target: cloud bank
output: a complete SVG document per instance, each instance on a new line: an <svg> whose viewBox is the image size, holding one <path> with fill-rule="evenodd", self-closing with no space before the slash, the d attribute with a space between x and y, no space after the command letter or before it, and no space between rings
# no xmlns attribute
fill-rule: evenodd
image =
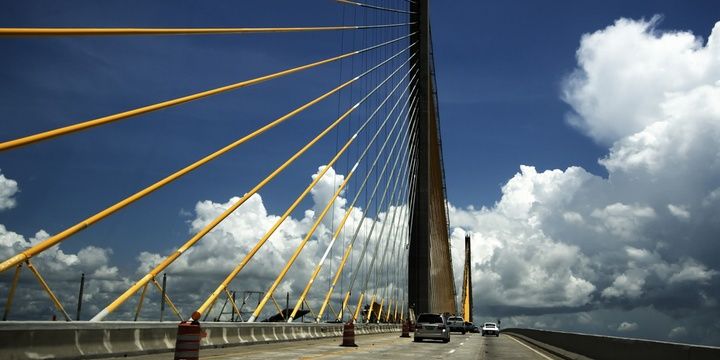
<svg viewBox="0 0 720 360"><path fill-rule="evenodd" d="M476 312L489 316L510 316L510 324L585 329L584 324L605 322L598 331L612 334L633 332L634 337L650 326L664 326L664 334L644 333L656 338L720 344L720 275L717 236L720 231L720 63L720 23L716 24L706 43L689 32L664 32L657 29L658 18L649 21L620 19L608 28L583 36L577 54L578 68L566 79L561 96L574 110L567 120L598 143L609 144L608 155L598 161L610 174L604 179L578 167L540 171L531 166L521 166L519 172L503 186L501 199L491 208L470 209L451 208L455 264L462 264L461 251L466 230L473 233L474 272ZM623 320L592 316L604 308L629 317ZM663 314L663 320L647 319L646 312Z"/></svg>
<svg viewBox="0 0 720 360"><path fill-rule="evenodd" d="M165 270L168 277L168 293L183 317L188 315L198 307L245 256L281 216L268 213L261 196L256 194ZM33 261L74 318L80 272L86 274L83 319L87 319L98 312L176 249L160 253L141 252L136 258L137 266L135 273L121 274L117 267L110 266L112 250L88 246L75 253L66 253L60 245L45 251ZM229 286L230 291L236 290L239 307L242 303L243 291L266 291L303 239L345 177L330 168L311 191L309 208L305 210L300 218L288 217ZM307 299L313 309L318 310L340 261L344 249L350 241L356 228L364 217L353 251L333 296L334 308L338 310L342 292L347 291L351 275L357 270L357 263L364 244L368 244L364 262L353 288L353 295L357 296L363 285L369 263L380 240L376 263L380 265L383 249L388 239L398 239L403 207L391 206L388 212L367 217L359 207L353 209ZM292 293L291 301L295 301L306 285L313 270L329 244L332 234L347 211L347 199L341 196L334 201L333 208L323 220L275 292L275 297L281 307L285 307L285 293ZM24 305L13 308L14 319L49 319L55 312L46 294L35 286L36 280L25 270L16 299ZM238 200L237 195L224 202L205 200L197 202L188 229L188 238L195 234ZM0 257L6 258L50 236L41 229L34 237L27 239L0 224ZM158 320L160 296L151 284L139 319ZM386 289L399 289L398 283L381 276L383 272L370 274L368 288L369 295ZM137 295L110 315L107 319L129 320L134 318ZM404 248L390 246L383 269L394 269ZM6 272L0 280L0 289L7 293L12 275ZM259 321L277 312L271 301L266 305ZM243 309L246 313L253 311L258 299L254 296ZM224 299L224 295L213 309L210 319L219 315ZM175 319L168 307L164 319ZM229 304L225 308L225 319L229 318ZM378 237L386 221L383 238ZM310 177L316 178L323 167Z"/></svg>
<svg viewBox="0 0 720 360"><path fill-rule="evenodd" d="M32 260L33 264L50 284L62 302L66 310L74 320L80 277L83 272L87 278L84 295L84 308L86 313L100 311L99 306L111 300L110 295L130 286L130 282L120 274L118 268L111 265L112 250L89 246L82 248L76 253L67 253L57 246L45 251ZM53 314L60 315L55 310L47 294L39 288L36 280L28 270L23 266L11 314L20 314L23 319L50 320ZM6 259L29 247L38 243L50 236L45 230L38 230L34 236L28 238L7 229L5 225L0 224L0 258ZM0 204L11 204L13 208L17 202L11 197L18 191L17 182L0 174ZM13 271L7 271L0 279L0 292L7 295Z"/></svg>

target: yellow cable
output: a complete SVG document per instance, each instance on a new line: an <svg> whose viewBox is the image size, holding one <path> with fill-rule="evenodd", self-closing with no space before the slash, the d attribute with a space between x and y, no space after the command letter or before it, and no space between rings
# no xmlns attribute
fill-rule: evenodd
<svg viewBox="0 0 720 360"><path fill-rule="evenodd" d="M164 270L186 251L190 248L231 214L244 203L289 166L345 119L349 114L349 112L344 114L332 123L313 139L299 150L292 156L265 178L222 213L203 228L154 268L145 276L128 289L96 316L91 321L96 321L100 320L113 311L139 290L145 284ZM343 87L349 85L349 81L340 86ZM330 91L335 92L337 88Z"/></svg>
<svg viewBox="0 0 720 360"><path fill-rule="evenodd" d="M324 175L350 146L355 141L357 134L354 134L315 178L296 199L284 213L263 236L240 262L196 311L202 315L220 294L240 272L285 220L295 209L310 192L310 191ZM368 98L367 95L365 98L349 109L336 120L337 124L344 119L357 109L361 102ZM355 77L355 81L361 77ZM391 76L395 73L394 71Z"/></svg>
<svg viewBox="0 0 720 360"><path fill-rule="evenodd" d="M201 314L205 312L210 305L238 274L283 222L310 192L310 191L347 149L350 146L346 144L324 168L306 188L294 202L263 236L218 287L197 310Z"/></svg>
<svg viewBox="0 0 720 360"><path fill-rule="evenodd" d="M249 322L253 322L259 315L269 298L282 280L296 259L299 254L312 236L324 217L332 206L336 199L344 189L354 174L354 168L347 175L343 182L334 193L330 201L327 203L322 212L318 215L317 219L308 232L305 237L297 248L280 273L266 293L264 297L258 305L250 318Z"/></svg>
<svg viewBox="0 0 720 360"><path fill-rule="evenodd" d="M332 206L337 198L347 185L354 174L358 164L357 162L348 173L346 177L339 187L335 192L322 211L318 216L316 220L302 241L297 247L291 257L287 262L282 270L266 293L264 297L258 305L250 318L249 322L253 322L259 315L268 300L272 295L293 264L324 218L325 216ZM351 140L353 140L357 136L353 136ZM352 142L349 141L346 145L346 146Z"/></svg>
<svg viewBox="0 0 720 360"><path fill-rule="evenodd" d="M415 24L411 22L399 23L375 25L326 26L298 27L274 27L252 28L0 28L0 36L11 37L34 36L103 36L142 35L198 35L221 34L246 34L269 33L302 32L353 30L375 29L405 26Z"/></svg>
<svg viewBox="0 0 720 360"><path fill-rule="evenodd" d="M220 149L184 168L151 185L86 219L43 241L0 263L0 273L26 260L59 243L74 234L103 219L130 204L138 200L173 181L222 155L236 147L254 138L330 96L345 87L358 80L361 76L357 76L328 92L279 118L259 128L251 133ZM149 281L149 277L145 281Z"/></svg>
<svg viewBox="0 0 720 360"><path fill-rule="evenodd" d="M115 114L86 121L63 127L8 141L0 143L0 151L7 150L75 132L117 121L154 111L162 109L221 93L256 84L339 60L368 51L375 48L393 43L409 36L408 35L364 49L354 51L334 57L263 76L201 92L162 102Z"/></svg>
<svg viewBox="0 0 720 360"><path fill-rule="evenodd" d="M325 298L321 307L318 313L318 317L315 321L319 322L321 317L324 313L324 311L328 304L331 296L338 281L341 275L345 265L352 251L353 247L352 241L347 247L339 264L332 282L330 287L327 292ZM346 294L339 312L341 316L347 305L349 298L351 292L349 290ZM414 99L411 105L413 109Z"/></svg>

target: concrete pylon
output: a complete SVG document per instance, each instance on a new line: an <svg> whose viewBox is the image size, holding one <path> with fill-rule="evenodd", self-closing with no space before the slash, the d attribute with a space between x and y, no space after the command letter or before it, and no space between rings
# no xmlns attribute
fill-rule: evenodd
<svg viewBox="0 0 720 360"><path fill-rule="evenodd" d="M473 318L472 311L473 307L472 284L471 247L471 238L470 234L466 234L465 239L465 258L463 279L462 286L462 302L461 306L463 319L468 322L472 322Z"/></svg>
<svg viewBox="0 0 720 360"><path fill-rule="evenodd" d="M434 74L428 7L428 0L417 0L411 4L411 32L415 34L411 41L417 42L415 62L418 69L417 122L416 135L417 172L411 175L415 178L416 189L411 198L413 204L408 266L408 305L413 307L416 313L432 312L457 314L454 281L449 242L448 223L439 123L435 93Z"/></svg>

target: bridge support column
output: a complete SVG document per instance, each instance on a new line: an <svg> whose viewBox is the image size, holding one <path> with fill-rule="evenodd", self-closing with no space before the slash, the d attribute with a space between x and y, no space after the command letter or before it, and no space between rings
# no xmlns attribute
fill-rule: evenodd
<svg viewBox="0 0 720 360"><path fill-rule="evenodd" d="M427 36L429 32L428 15L428 0L418 0L410 6L414 14L410 16L415 24L411 27L411 31L417 33L412 40L418 42L416 62L418 69L418 96L417 128L417 154L416 191L413 209L409 252L408 271L408 302L416 314L430 311L429 297L430 281L430 258L428 212L429 203L428 190L428 157L427 153L428 141L428 83L429 77L428 56L429 52Z"/></svg>
<svg viewBox="0 0 720 360"><path fill-rule="evenodd" d="M449 243L441 146L436 104L432 50L428 5L429 0L416 0L411 6L412 13L411 20L414 24L410 30L416 33L412 40L418 42L416 61L418 72L417 115L417 141L416 148L417 158L416 187L413 204L408 267L408 305L413 306L416 314L427 312L445 313L457 313Z"/></svg>

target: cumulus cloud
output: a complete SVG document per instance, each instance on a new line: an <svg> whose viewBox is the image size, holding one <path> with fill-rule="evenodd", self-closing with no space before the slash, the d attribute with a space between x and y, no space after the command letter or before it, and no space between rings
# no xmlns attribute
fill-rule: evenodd
<svg viewBox="0 0 720 360"><path fill-rule="evenodd" d="M687 329L683 326L677 326L679 327L674 327L670 332L669 331L668 338L673 339L680 339L684 338L687 334Z"/></svg>
<svg viewBox="0 0 720 360"><path fill-rule="evenodd" d="M216 287L250 251L258 241L278 220L280 216L268 213L260 194L255 194L193 247L166 269L168 277L168 294L184 317L196 309ZM67 309L72 309L77 299L76 291L80 273L85 272L87 281L84 295L86 319L96 313L132 285L131 279L142 277L175 249L161 253L141 252L136 258L138 264L134 274L121 274L118 268L111 265L112 250L89 246L82 248L76 253L68 253L56 246L47 250L37 257L37 266L62 299ZM346 225L308 297L309 303L317 310L328 288L328 282L336 269L344 250L361 219L365 218L350 259L333 298L335 302L339 301L356 266L361 250L367 242L366 266L360 268L353 294L357 295L364 284L368 264L377 253L376 265L380 265L383 250L388 253L384 264L387 269L393 269L404 249L399 242L387 242L401 238L399 233L406 208L394 205L373 217L366 216L361 208L353 208ZM301 218L288 217L229 286L241 300L244 291L266 291L316 220L318 215L345 178L331 167L311 191L312 207L299 211ZM274 294L284 308L285 292L291 292L293 301L304 288L315 265L328 246L332 233L345 213L347 200L341 196L335 200L333 209L322 222ZM17 297L33 300L12 312L25 319L48 319L54 312L44 294L23 285ZM232 197L226 202L198 201L189 224L188 237L195 234L237 201L240 197ZM40 231L32 238L28 239L0 225L0 256L6 258L48 237L46 231ZM368 294L399 289L399 284L392 278L382 278L380 273L369 276ZM156 290L151 284L140 317L144 319L157 319L160 298ZM110 315L108 319L128 320L133 318L137 296ZM266 308L260 319L277 312L271 302ZM5 275L0 283L3 290L7 291L11 277ZM221 304L213 309L212 318L219 315ZM22 283L35 281L26 273ZM253 310L248 304L243 310L247 312ZM374 223L375 229L371 237L369 231ZM173 315L167 310L166 319ZM316 178L323 167L312 178Z"/></svg>
<svg viewBox="0 0 720 360"><path fill-rule="evenodd" d="M78 297L78 291L81 274L85 274L86 281L84 290L82 319L87 319L112 299L112 294L130 286L129 280L121 275L117 267L111 265L112 250L89 246L80 249L77 253L67 252L59 246L55 246L34 257L32 262L61 301L66 311L74 318ZM53 315L61 316L54 308L47 294L36 285L37 281L25 267L23 267L10 318L17 319L49 320ZM47 238L48 234L43 230L38 231L33 237L27 238L8 229L0 223L0 257L5 259ZM0 291L8 294L12 272L6 272L0 279Z"/></svg>
<svg viewBox="0 0 720 360"><path fill-rule="evenodd" d="M571 323L587 326L604 320L589 314L588 309L615 309L621 311L651 308L675 319L699 311L696 328L719 329L720 310L717 306L720 290L716 235L720 232L720 152L720 23L716 24L707 42L691 33L658 31L658 17L648 21L621 19L609 27L583 36L577 53L578 67L567 79L561 96L573 109L568 121L600 144L608 144L608 154L598 162L607 169L608 177L596 176L578 167L540 171L534 167L522 165L519 172L502 187L502 196L492 207L479 209L450 207L456 272L461 273L463 239L465 232L472 232L476 313L510 317L529 326L535 321L550 326L556 323L543 314L576 313ZM603 325L606 330L652 332L644 323L655 321L649 317L634 322L624 320ZM720 330L710 330L687 337L699 342L720 344ZM665 339L677 323L666 322L664 333L651 335Z"/></svg>
<svg viewBox="0 0 720 360"><path fill-rule="evenodd" d="M636 298L642 295L642 288L645 283L645 272L635 269L633 269L624 274L617 276L610 287L604 289L601 293L603 297L621 297Z"/></svg>
<svg viewBox="0 0 720 360"><path fill-rule="evenodd" d="M673 215L679 219L683 220L687 220L690 218L690 214L686 207L682 206L677 206L672 204L668 204L668 209L672 215Z"/></svg>
<svg viewBox="0 0 720 360"><path fill-rule="evenodd" d="M231 215L169 267L166 272L179 282L171 293L173 299L187 314L197 307L251 250L268 229L278 220L279 216L268 213L260 194L255 194ZM303 216L287 218L231 284L230 289L241 291L266 291L296 250L325 206L343 181L344 175L336 173L331 167L311 191L312 207L298 212ZM334 301L340 300L340 290L345 291L364 244L368 243L365 264L369 263L375 254L376 245L383 245L378 248L376 264L380 264L384 245L389 244L388 251L395 254L395 258L387 256L385 266L398 261L402 247L390 245L387 240L399 238L397 232L402 222L400 216L403 207L391 206L388 211L369 218L359 207L353 209L345 226L334 246L311 290L308 301L314 309L318 309L345 249L361 219L365 218L353 249L353 254L343 274L343 280L333 296ZM333 233L347 210L347 199L340 195L333 203L334 209L329 212L300 254L275 292L277 299L284 299L286 292L290 292L292 302L303 291L315 266L327 248ZM238 200L237 196L221 203L206 200L198 202L194 210L195 216L191 223L190 231L193 235ZM138 257L139 265L137 277L143 275L164 258L165 254L143 252ZM391 281L378 285L376 276L371 276L367 291L371 293L392 287L397 290L398 284ZM355 295L364 286L365 270L361 270L353 289ZM276 309L272 304L268 304L259 319L275 313ZM383 237L379 237L383 221L387 221ZM315 179L324 167L320 167L311 178ZM219 305L213 310L213 317L218 315ZM375 221L375 228L371 237L369 231ZM254 310L247 306L244 311Z"/></svg>
<svg viewBox="0 0 720 360"><path fill-rule="evenodd" d="M617 330L617 331L622 332L630 332L634 331L638 329L638 324L633 322L623 322L618 325Z"/></svg>
<svg viewBox="0 0 720 360"><path fill-rule="evenodd" d="M12 197L17 193L18 189L17 182L14 180L6 178L4 174L3 175L0 169L0 210L10 209L16 206L16 200Z"/></svg>
<svg viewBox="0 0 720 360"><path fill-rule="evenodd" d="M183 315L187 315L198 306L250 251L269 228L275 224L280 216L268 213L261 196L255 194L195 246L186 252L165 271L168 276L168 293ZM131 278L139 278L163 260L174 248L162 253L141 252L137 257L138 265L134 274L120 274L117 267L110 266L112 250L88 246L75 253L67 253L60 247L53 247L38 256L37 266L61 297L68 310L77 299L74 291L80 273L85 271L88 281L84 298L87 317L96 313L131 285ZM376 254L378 266L384 251L389 253L384 264L387 269L393 269L404 249L399 242L387 243L391 239L399 239L401 224L408 219L400 215L408 213L403 206L390 206L388 210L368 218L361 208L353 208L346 225L308 297L310 304L317 309L344 250L357 226L364 220L352 254L333 299L338 301L354 271L360 271L352 293L357 294L368 276L368 294L400 288L395 279L384 279L376 274L369 276L365 267L358 269L356 265L362 248L367 244L366 265ZM239 290L237 297L242 297L243 291L265 291L300 244L321 211L345 177L331 168L311 191L312 207L299 211L301 218L289 217L283 222L230 286L230 290ZM274 294L280 300L286 292L291 292L294 298L303 290L315 265L328 246L331 235L346 211L346 199L341 196L333 204L334 208L322 222ZM22 286L18 296L28 305L13 312L26 319L44 319L55 313L43 293ZM237 201L240 197L232 197L226 202L198 201L192 214L188 237L200 230ZM32 238L26 239L0 225L0 256L6 258L48 237L46 232L40 231ZM140 317L144 319L158 319L159 296L151 285ZM137 299L132 299L115 311L108 319L132 319ZM8 291L10 276L5 276L0 283L3 289ZM269 304L260 319L275 312L275 307ZM218 316L221 305L214 308L212 316ZM25 275L22 283L34 281ZM376 228L371 237L369 233L374 224ZM317 178L322 166L312 178ZM243 311L251 311L250 306L246 306ZM31 312L30 307L41 310ZM387 248L375 245L388 244Z"/></svg>
<svg viewBox="0 0 720 360"><path fill-rule="evenodd" d="M668 280L669 283L686 282L693 282L706 283L714 277L718 275L718 271L708 269L703 265L696 262L690 259L688 259L678 266L680 268L672 273Z"/></svg>
<svg viewBox="0 0 720 360"><path fill-rule="evenodd" d="M649 220L655 218L655 212L650 206L628 205L620 203L613 203L601 209L596 209L592 211L591 216L599 219L598 226L604 227L607 232L620 238L630 240L637 239L641 234L639 230Z"/></svg>
<svg viewBox="0 0 720 360"><path fill-rule="evenodd" d="M655 137L643 130L655 124L669 113L674 100L682 102L680 98L705 87L715 87L720 71L720 36L717 25L705 46L702 39L689 32L677 31L661 31L656 29L661 17L655 17L648 21L621 19L605 29L584 35L577 53L578 69L569 77L563 92L563 99L571 105L575 113L569 117L569 121L596 140L608 144L637 134L635 141L655 142L660 144L669 138ZM642 152L633 155L643 157Z"/></svg>

